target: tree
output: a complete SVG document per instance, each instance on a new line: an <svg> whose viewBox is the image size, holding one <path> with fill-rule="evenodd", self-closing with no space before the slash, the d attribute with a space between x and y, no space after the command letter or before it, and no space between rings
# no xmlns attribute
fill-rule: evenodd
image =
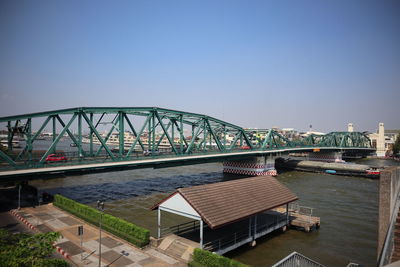
<svg viewBox="0 0 400 267"><path fill-rule="evenodd" d="M400 133L399 133L396 138L395 142L393 146L393 154L394 156L398 156L398 155L400 152Z"/></svg>
<svg viewBox="0 0 400 267"><path fill-rule="evenodd" d="M68 263L63 260L48 258L54 250L53 244L60 236L60 234L55 232L44 233L40 233L32 235L23 233L13 234L4 229L0 229L0 266L10 266L17 267L28 266L32 267L47 266L68 266Z"/></svg>

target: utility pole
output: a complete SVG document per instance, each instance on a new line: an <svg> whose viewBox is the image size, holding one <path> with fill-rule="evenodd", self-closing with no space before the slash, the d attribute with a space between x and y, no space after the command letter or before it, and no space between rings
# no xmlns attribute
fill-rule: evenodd
<svg viewBox="0 0 400 267"><path fill-rule="evenodd" d="M104 201L97 200L97 208L100 212L100 216L99 231L99 267L101 267L101 249L102 227L102 219L104 211Z"/></svg>

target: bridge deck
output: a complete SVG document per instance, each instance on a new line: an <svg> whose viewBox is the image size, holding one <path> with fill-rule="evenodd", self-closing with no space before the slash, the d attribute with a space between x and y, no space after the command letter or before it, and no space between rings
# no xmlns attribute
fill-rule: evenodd
<svg viewBox="0 0 400 267"><path fill-rule="evenodd" d="M74 165L54 166L55 167L50 166L38 168L24 169L8 170L0 171L0 178L22 176L29 176L43 174L52 174L74 172L80 172L95 170L99 171L114 168L123 168L127 169L129 168L152 167L162 167L163 164L168 165L168 163L193 164L217 161L218 160L222 160L230 158L252 156L262 156L270 154L283 153L287 153L295 151L311 151L316 148L321 150L330 151L337 151L338 147L297 147L295 148L289 148L258 151L246 151L211 154L190 155L166 157L158 157L154 156L148 159L141 159L120 161L89 163L78 163ZM365 148L352 148L352 150L365 150Z"/></svg>

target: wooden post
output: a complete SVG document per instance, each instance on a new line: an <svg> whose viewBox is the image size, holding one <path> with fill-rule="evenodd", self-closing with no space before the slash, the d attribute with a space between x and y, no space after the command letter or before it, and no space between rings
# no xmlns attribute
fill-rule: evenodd
<svg viewBox="0 0 400 267"><path fill-rule="evenodd" d="M256 238L257 228L257 215L256 213L254 220L254 233L253 240L257 239Z"/></svg>
<svg viewBox="0 0 400 267"><path fill-rule="evenodd" d="M251 237L251 217L249 217L249 237Z"/></svg>
<svg viewBox="0 0 400 267"><path fill-rule="evenodd" d="M203 222L201 218L200 223L200 248L203 249Z"/></svg>
<svg viewBox="0 0 400 267"><path fill-rule="evenodd" d="M287 225L289 225L289 203L287 203L286 206L286 215Z"/></svg>
<svg viewBox="0 0 400 267"><path fill-rule="evenodd" d="M161 211L159 206L158 211L158 239L161 238Z"/></svg>

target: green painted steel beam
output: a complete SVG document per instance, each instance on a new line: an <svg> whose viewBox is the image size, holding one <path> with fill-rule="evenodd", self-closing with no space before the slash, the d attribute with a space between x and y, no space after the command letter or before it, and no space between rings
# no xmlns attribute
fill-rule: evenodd
<svg viewBox="0 0 400 267"><path fill-rule="evenodd" d="M93 131L90 127L89 138L89 153L92 158L94 150L93 143ZM94 114L92 113L90 113L89 119L93 125ZM94 126L97 127L97 126L98 125Z"/></svg>
<svg viewBox="0 0 400 267"><path fill-rule="evenodd" d="M78 108L67 108L69 109L64 109L49 111L32 113L17 115L14 116L0 117L0 124L1 122L12 121L21 120L29 118L43 117L47 116L51 116L63 114L73 114L73 113L78 111Z"/></svg>
<svg viewBox="0 0 400 267"><path fill-rule="evenodd" d="M78 115L78 141L77 139L78 155L80 161L84 155L83 153L84 153L82 145L82 115L80 112Z"/></svg>
<svg viewBox="0 0 400 267"><path fill-rule="evenodd" d="M205 117L209 120L216 123L221 124L235 128L241 128L241 127L218 119L216 118L195 113L181 111L169 109L154 107L77 107L75 108L61 109L57 110L25 114L5 117L0 117L0 122L14 121L17 120L31 118L48 116L66 114L72 114L78 112L98 114L107 113L114 113L123 112L128 113L145 112L156 111L160 113L166 113L196 118Z"/></svg>
<svg viewBox="0 0 400 267"><path fill-rule="evenodd" d="M108 147L106 143L101 137L97 130L93 124L87 116L86 113L82 113L83 117L89 126L93 131L97 138L100 142L101 144L104 148L112 160L115 160L115 157L111 151Z"/></svg>
<svg viewBox="0 0 400 267"><path fill-rule="evenodd" d="M66 132L69 136L73 142L78 148L81 147L81 143L77 140L76 139L72 132L68 129L70 127L66 128ZM63 127L65 128L65 124L61 118L60 116L56 115L56 118ZM76 113L73 115L78 114L78 131L80 126L81 129L81 122L81 120L79 123L79 118L81 113ZM86 154L83 150L79 151L85 156L86 156Z"/></svg>
<svg viewBox="0 0 400 267"><path fill-rule="evenodd" d="M104 142L106 145L111 135L115 129L116 127L117 126L113 123L107 134L104 139ZM100 153L103 148L105 148L104 146L100 146L97 151L96 150L95 156L99 156Z"/></svg>
<svg viewBox="0 0 400 267"><path fill-rule="evenodd" d="M190 154L191 152L191 150L197 137L200 133L201 127L197 127L197 128L196 132L192 134L192 138L190 142L188 147L187 148L185 152L185 154Z"/></svg>
<svg viewBox="0 0 400 267"><path fill-rule="evenodd" d="M148 115L148 116L142 126L142 127L138 133L138 135L137 135L135 140L128 151L125 157L127 160L130 156L130 155L134 149L136 145L140 139L140 137L143 133L143 132L147 125L151 117L151 115Z"/></svg>
<svg viewBox="0 0 400 267"><path fill-rule="evenodd" d="M64 126L60 133L55 139L52 143L49 148L42 157L39 162L43 164L47 157L47 156L51 154L54 151L57 144L66 132L70 126L77 116L77 113L74 113L74 114L67 124Z"/></svg>
<svg viewBox="0 0 400 267"><path fill-rule="evenodd" d="M177 154L178 154L178 152L175 147L173 137L171 138L168 133L168 131L164 125L158 113L156 112L155 114L158 121L159 121L160 125L170 144L174 153ZM172 125L173 127L173 123L172 121Z"/></svg>
<svg viewBox="0 0 400 267"><path fill-rule="evenodd" d="M138 137L138 135L133 125L129 119L126 113L124 115L125 119L129 126L131 130L135 137ZM145 149L144 146L140 139L140 137L138 141L138 142L144 152Z"/></svg>
<svg viewBox="0 0 400 267"><path fill-rule="evenodd" d="M156 149L158 150L158 148L162 141L166 136L165 132L162 132L164 133L160 136L158 141L156 145ZM171 120L166 127L166 128L167 133L172 124ZM158 124L160 124L159 122Z"/></svg>
<svg viewBox="0 0 400 267"><path fill-rule="evenodd" d="M206 122L209 128L209 130L215 141L219 150L221 151L225 151L225 149L222 145L219 139L215 133L208 120L206 120Z"/></svg>
<svg viewBox="0 0 400 267"><path fill-rule="evenodd" d="M1 150L0 151L0 158L2 158L11 165L11 166L16 167L16 163L6 154Z"/></svg>
<svg viewBox="0 0 400 267"><path fill-rule="evenodd" d="M122 111L121 110L118 114L119 135L119 157L122 158L124 154L125 133L124 123L125 113Z"/></svg>
<svg viewBox="0 0 400 267"><path fill-rule="evenodd" d="M39 129L32 138L32 144L41 133L43 130L47 125L51 118L49 115L44 122L42 124ZM25 153L28 149L28 148L26 145L24 148L19 154L15 160L18 161Z"/></svg>
<svg viewBox="0 0 400 267"><path fill-rule="evenodd" d="M187 148L188 144L184 137L183 132L183 123L184 122L180 121L180 125L179 126L176 120L173 120L174 125L175 125L177 130L179 131L180 145L180 150L182 154L183 150L183 144L184 142Z"/></svg>
<svg viewBox="0 0 400 267"><path fill-rule="evenodd" d="M234 139L229 147L228 151L229 150L232 150L234 146L235 146L237 142L240 138L242 136L242 132L240 131L239 130L236 134ZM240 144L239 145L240 147Z"/></svg>
<svg viewBox="0 0 400 267"><path fill-rule="evenodd" d="M27 121L26 138L26 145L28 153L28 157L29 161L32 161L32 152L33 148L32 143L33 143L32 138L32 120L30 117Z"/></svg>

